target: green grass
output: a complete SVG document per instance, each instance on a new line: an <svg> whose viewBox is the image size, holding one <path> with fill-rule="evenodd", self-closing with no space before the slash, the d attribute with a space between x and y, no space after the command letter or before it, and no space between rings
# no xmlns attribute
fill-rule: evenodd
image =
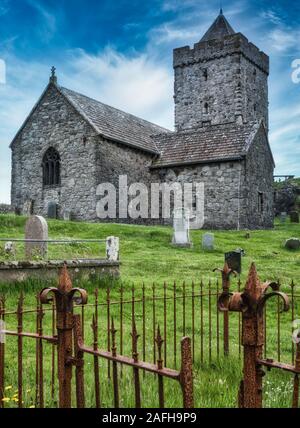
<svg viewBox="0 0 300 428"><path fill-rule="evenodd" d="M163 295L163 281L167 282L167 295L172 296L172 285L175 279L177 295L182 293L182 281L186 282L187 292L191 293L191 282L195 281L195 290L199 293L199 282L203 279L205 293L210 279L215 290L215 282L219 275L212 272L213 268L222 266L224 262L224 252L240 248L245 249L246 255L243 259L242 285L245 280L250 263L255 260L261 279L280 280L285 291L290 291L288 285L293 278L297 285L300 281L300 251L292 252L285 249L283 245L286 238L300 235L299 224L276 224L276 229L269 231L251 231L251 239L245 239L245 232L215 231L215 251L204 252L201 247L203 231L191 231L194 248L188 249L171 247L172 229L164 227L150 227L109 224L91 224L50 220L49 225L49 238L55 238L102 239L114 235L120 237L121 249L121 277L125 290L124 299L131 297L131 285L135 284L137 297L141 296L141 283L145 283L147 295L151 295L153 281L157 284L157 293ZM242 367L239 355L237 314L231 315L231 349L230 358L224 359L221 351L218 358L216 350L217 346L216 326L218 321L215 309L215 300L212 301L212 364L208 363L209 346L208 297L204 306L204 365L200 360L200 345L199 302L196 298L195 309L196 320L194 373L195 381L195 402L197 407L235 407ZM291 376L275 371L266 375L264 386L265 407L290 407L291 395ZM28 281L17 285L0 284L0 294L5 294L7 308L15 309L20 289L25 293L25 307L35 307L35 294L46 285L41 281ZM35 371L35 346L32 340L24 340L24 405L28 407L34 403ZM96 243L72 246L49 246L49 259L64 258L103 257L105 252L104 244L101 248ZM0 216L0 237L11 238L20 238L24 236L25 217ZM16 339L8 338L6 348L6 385L16 389L17 381ZM268 307L268 357L277 358L276 302L269 302ZM291 313L281 315L281 359L290 363L291 345ZM124 368L120 385L121 407L134 406L134 395L132 385L132 370ZM157 380L151 375L147 375L144 379L141 375L143 404L147 407L157 405ZM174 325L172 299L167 305L167 365L174 368L174 354L173 343ZM50 397L51 377L51 346L45 344L45 380L46 405L51 408L57 404ZM101 381L103 406L112 406L112 384L107 379L107 365L101 360ZM92 358L86 357L85 379L87 405L93 407L94 399ZM167 380L165 387L166 406L181 406L180 387ZM152 341L152 306L149 302L146 311L146 360L152 362ZM130 343L131 305L127 303L124 307L124 355L131 355ZM99 348L106 349L106 309L104 305L99 312ZM92 303L95 285L100 287L99 300L105 302L107 281L101 281L97 284L86 281L81 286L87 289ZM177 357L180 351L179 343L183 333L183 305L179 300L177 307ZM85 309L85 343L92 345L92 336L90 327L93 311L92 306ZM186 304L186 334L191 335L191 313L192 299L188 298ZM35 318L29 314L24 317L24 331L35 331ZM156 324L163 326L163 306L161 301L156 304ZM142 327L141 304L137 304L135 309L139 333ZM119 299L119 283L112 283L111 300ZM119 306L115 305L111 309L119 331ZM51 334L50 314L46 313L44 324L46 333ZM16 316L11 316L6 319L9 329L16 329ZM222 351L222 318L219 314L219 346ZM18 244L17 259L24 259L24 247ZM298 303L295 308L295 317L300 318ZM232 290L237 289L237 281L232 279ZM140 339L138 351L142 352ZM7 406L17 406L13 401ZM118 331L118 349L120 347ZM8 390L6 395L13 394Z"/></svg>

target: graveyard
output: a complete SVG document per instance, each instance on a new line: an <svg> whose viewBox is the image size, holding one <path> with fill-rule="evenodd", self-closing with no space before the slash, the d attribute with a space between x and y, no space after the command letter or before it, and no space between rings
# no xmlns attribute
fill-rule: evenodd
<svg viewBox="0 0 300 428"><path fill-rule="evenodd" d="M224 254L238 249L242 252L241 261L242 267L240 276L231 278L231 291L244 287L251 263L255 261L260 280L280 281L281 290L291 296L291 280L295 283L293 313L280 313L277 301L268 303L268 319L267 356L281 361L290 362L292 357L291 320L298 312L297 287L300 281L300 251L285 248L286 240L299 237L299 224L290 222L288 217L284 220L277 219L274 231L214 231L190 230L189 235L190 245L175 245L172 227L156 227L110 224L94 224L68 221L48 220L48 235L52 240L71 242L58 245L48 243L47 260L100 259L105 255L105 241L107 237L118 237L120 244L120 277L105 276L77 281L74 286L86 290L88 295L88 305L74 310L86 320L84 326L84 339L87 344L93 344L93 331L90 326L96 307L96 300L100 306L97 310L98 348L103 349L113 346L109 334L111 327L111 318L115 321L118 351L123 355L131 356L131 334L133 311L135 315L137 332L142 335L138 342L138 353L143 361L151 362L158 358L155 352L156 330L159 326L166 344L162 346L166 367L177 368L180 363L180 340L182 336L192 337L194 390L195 407L236 407L239 384L242 374L242 348L239 338L241 331L240 317L236 314L230 315L229 341L231 353L226 357L223 352L223 316L216 309L218 296L221 291L221 277L219 272L212 272L216 268L224 268ZM13 315L4 317L9 331L16 330L17 320L14 312L18 306L24 308L23 330L30 332L39 331L37 321L30 311L39 310L37 295L44 287L57 286L58 278L47 282L43 276L14 284L1 283L1 295L5 295L5 311ZM292 375L274 370L267 374L264 384L264 407L290 407L293 384ZM24 339L23 348L23 407L40 407L37 394L39 378L36 373L36 344ZM15 338L8 338L4 356L11 363L5 373L4 407L18 407L18 398L12 393L18 390L17 349L18 343ZM44 392L43 403L44 407L57 407L57 378L53 361L53 344L44 344L44 360L42 374ZM27 217L8 215L0 215L0 239L24 239ZM114 401L114 391L112 379L113 368L102 361L99 365L102 407L111 407ZM149 374L141 375L141 392L143 407L157 405L157 381ZM128 393L128 386L132 381L132 371L124 367L119 381L120 407L135 407L134 393ZM85 398L87 407L95 407L93 356L87 356L85 360ZM165 406L182 407L180 388L167 379L164 383ZM5 253L3 241L1 247L1 260L7 263L25 259L25 245L16 241L14 253ZM44 306L43 334L50 335L53 327L52 311ZM208 233L208 247L203 244ZM104 242L88 242L97 239Z"/></svg>

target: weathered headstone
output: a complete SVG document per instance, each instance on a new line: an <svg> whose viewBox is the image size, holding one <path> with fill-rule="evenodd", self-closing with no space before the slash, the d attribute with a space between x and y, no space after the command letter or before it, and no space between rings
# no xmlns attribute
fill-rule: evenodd
<svg viewBox="0 0 300 428"><path fill-rule="evenodd" d="M298 250L300 247L300 239L296 238L291 238L287 240L286 240L285 244L285 248L291 250Z"/></svg>
<svg viewBox="0 0 300 428"><path fill-rule="evenodd" d="M106 241L106 248L107 260L112 261L118 261L119 259L119 238L117 237L108 237Z"/></svg>
<svg viewBox="0 0 300 428"><path fill-rule="evenodd" d="M282 212L280 216L280 220L283 225L286 221L287 219L287 214L286 212Z"/></svg>
<svg viewBox="0 0 300 428"><path fill-rule="evenodd" d="M174 233L173 234L172 244L176 246L189 247L191 246L191 244L189 232L189 212L186 210L179 209L181 210L178 210L174 211L173 224Z"/></svg>
<svg viewBox="0 0 300 428"><path fill-rule="evenodd" d="M291 223L299 223L299 213L296 211L292 211L290 214L290 219Z"/></svg>
<svg viewBox="0 0 300 428"><path fill-rule="evenodd" d="M64 210L63 215L64 222L65 221L71 221L72 217L72 214L70 210Z"/></svg>
<svg viewBox="0 0 300 428"><path fill-rule="evenodd" d="M22 214L25 216L30 216L32 213L32 200L26 200L23 205Z"/></svg>
<svg viewBox="0 0 300 428"><path fill-rule="evenodd" d="M15 248L13 242L9 241L5 243L4 249L5 253L9 254L13 254L15 252Z"/></svg>
<svg viewBox="0 0 300 428"><path fill-rule="evenodd" d="M48 226L46 221L43 217L39 216L33 216L28 219L25 228L25 240L41 240L43 241L48 240ZM27 259L31 259L35 256L42 257L46 257L48 245L47 242L25 242L25 253Z"/></svg>
<svg viewBox="0 0 300 428"><path fill-rule="evenodd" d="M51 219L57 219L57 203L52 201L48 203L47 210L47 217Z"/></svg>
<svg viewBox="0 0 300 428"><path fill-rule="evenodd" d="M230 269L231 269L240 274L241 274L242 268L242 252L240 251L234 251L226 253L225 254L225 261Z"/></svg>
<svg viewBox="0 0 300 428"><path fill-rule="evenodd" d="M203 235L202 240L202 246L203 250L214 250L214 234L210 233L207 233Z"/></svg>

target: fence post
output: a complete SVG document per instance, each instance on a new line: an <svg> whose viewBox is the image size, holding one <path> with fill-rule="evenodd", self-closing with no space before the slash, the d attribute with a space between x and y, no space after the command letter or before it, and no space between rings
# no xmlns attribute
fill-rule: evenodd
<svg viewBox="0 0 300 428"><path fill-rule="evenodd" d="M83 344L82 329L81 324L80 315L74 315L74 354L75 362L76 370L75 368L76 378L76 392L77 408L85 408L84 380L84 362L83 353L79 346Z"/></svg>
<svg viewBox="0 0 300 428"><path fill-rule="evenodd" d="M227 294L229 293L230 285L230 277L232 273L235 277L236 276L236 272L229 268L227 263L226 262L223 269L216 269L213 271L217 271L221 272L222 278L222 283L223 295ZM224 355L227 356L229 355L229 310L224 308L223 313L223 331Z"/></svg>
<svg viewBox="0 0 300 428"><path fill-rule="evenodd" d="M180 381L183 393L183 404L184 408L194 408L193 385L192 357L191 346L191 339L188 337L184 337L181 342L181 364Z"/></svg>
<svg viewBox="0 0 300 428"><path fill-rule="evenodd" d="M48 297L50 293L54 294L56 305L56 326L57 334L58 356L58 371L59 393L59 408L71 408L71 392L72 366L74 363L74 359L72 359L72 350L73 318L73 304L74 300L78 304L83 304L87 303L87 295L85 290L74 288L72 288L72 283L68 273L66 263L60 275L59 284L58 288L47 288L43 290L40 295L41 304L46 304L53 300ZM74 294L78 292L80 294L80 298L74 298Z"/></svg>
<svg viewBox="0 0 300 428"><path fill-rule="evenodd" d="M242 318L243 329L242 338L242 344L244 348L244 376L240 386L239 395L239 407L244 408L262 408L262 378L264 375L260 362L263 352L265 328L264 327L264 309L266 301L273 296L279 296L284 299L285 305L284 310L288 309L287 298L284 294L279 292L278 284L272 283L261 283L258 277L254 262L251 266L245 289L243 293L238 292L232 293L228 291L223 292L219 299L218 306L220 311L225 311L242 312ZM273 292L266 293L270 286Z"/></svg>

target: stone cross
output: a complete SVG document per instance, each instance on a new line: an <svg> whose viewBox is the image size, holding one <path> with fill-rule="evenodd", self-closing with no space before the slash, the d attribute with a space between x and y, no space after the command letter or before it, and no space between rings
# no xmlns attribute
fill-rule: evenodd
<svg viewBox="0 0 300 428"><path fill-rule="evenodd" d="M202 249L205 250L214 250L214 234L210 233L207 233L203 235L202 242Z"/></svg>
<svg viewBox="0 0 300 428"><path fill-rule="evenodd" d="M175 211L174 212L173 224L174 232L172 242L173 245L178 246L186 247L190 247L192 243L191 242L189 232L189 211L180 209Z"/></svg>
<svg viewBox="0 0 300 428"><path fill-rule="evenodd" d="M108 237L106 241L106 248L107 260L112 261L118 261L119 259L119 238L117 237Z"/></svg>
<svg viewBox="0 0 300 428"><path fill-rule="evenodd" d="M25 240L48 240L48 226L46 221L43 217L39 216L33 216L28 219L25 228ZM39 242L35 243L31 242L25 242L25 249L26 259L31 259L35 256L44 258L47 253L48 246L47 242Z"/></svg>

